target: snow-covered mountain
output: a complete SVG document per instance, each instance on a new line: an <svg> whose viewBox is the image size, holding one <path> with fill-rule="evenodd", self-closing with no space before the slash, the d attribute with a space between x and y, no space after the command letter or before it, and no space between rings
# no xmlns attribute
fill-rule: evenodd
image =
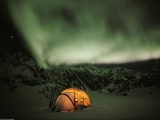
<svg viewBox="0 0 160 120"><path fill-rule="evenodd" d="M147 86L158 85L156 86L160 88L160 62L157 62L152 65L147 73L143 75L141 81L143 85Z"/></svg>
<svg viewBox="0 0 160 120"><path fill-rule="evenodd" d="M55 67L51 70L46 70L42 68L39 68L32 59L30 59L26 56L21 54L21 53L10 54L5 51L3 51L0 60L0 77L1 81L7 83L11 90L12 89L16 89L18 83L21 83L27 85L34 86L42 84L48 84L48 83L54 86L58 86L60 91L66 88L71 87L77 87L83 89L89 89L93 91L95 91L99 90L100 92L107 93L114 93L122 95L127 95L127 92L131 89L135 88L136 87L141 87L141 85L148 85L155 84L159 83L160 75L160 63L155 63L150 69L148 73L144 74L127 69L123 67L115 67L107 69L103 68L96 67L93 65L89 64L85 64L78 67L69 66L61 67ZM47 89L51 89L46 87L47 88L43 90L45 91L49 91Z"/></svg>
<svg viewBox="0 0 160 120"><path fill-rule="evenodd" d="M0 63L0 77L1 81L6 83L9 86L10 90L15 89L17 88L18 83L24 83L22 84L33 86L48 82L48 77L47 73L43 68L39 68L32 59L28 58L27 56L23 55L19 52L19 53L12 54L8 53L5 51L4 50L1 54Z"/></svg>
<svg viewBox="0 0 160 120"><path fill-rule="evenodd" d="M110 92L115 92L116 94L127 95L127 92L131 89L137 87L141 87L141 83L140 85L139 80L142 78L140 77L144 74L137 72L135 72L132 70L127 69L123 67L114 67L110 69L107 75L107 80L111 81L110 82L110 83L107 87L106 85L106 89Z"/></svg>

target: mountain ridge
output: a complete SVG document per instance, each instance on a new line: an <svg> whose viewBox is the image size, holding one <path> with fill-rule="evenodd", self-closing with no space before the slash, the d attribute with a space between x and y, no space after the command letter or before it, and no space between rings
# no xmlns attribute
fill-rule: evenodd
<svg viewBox="0 0 160 120"><path fill-rule="evenodd" d="M4 51L3 56L0 60L1 67L0 71L1 81L5 82L9 87L11 91L12 90L16 89L19 83L26 85L33 86L35 86L43 84L53 84L53 86L59 86L59 91L71 87L77 87L83 89L89 89L93 91L99 91L105 93L114 93L118 95L127 95L127 94L131 88L132 89L138 87L156 85L159 87L159 81L160 77L159 72L159 66L160 66L159 62L154 63L146 73L136 72L133 70L122 67L117 66L110 68L101 68L90 64L86 64L79 66L74 67L74 66L59 67L55 67L51 70L46 70L43 68L38 67L34 61L26 56L20 53L11 54Z"/></svg>

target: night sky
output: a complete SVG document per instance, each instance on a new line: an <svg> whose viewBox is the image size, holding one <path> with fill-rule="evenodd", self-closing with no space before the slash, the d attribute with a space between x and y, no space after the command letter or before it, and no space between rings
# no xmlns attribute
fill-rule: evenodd
<svg viewBox="0 0 160 120"><path fill-rule="evenodd" d="M93 63L94 64L123 63L130 62L153 59L160 58L160 13L159 0L82 0L12 0L6 1L1 4L1 27L0 32L1 38L1 49L5 49L10 52L21 51L33 57L40 66L46 68L50 65L71 64Z"/></svg>

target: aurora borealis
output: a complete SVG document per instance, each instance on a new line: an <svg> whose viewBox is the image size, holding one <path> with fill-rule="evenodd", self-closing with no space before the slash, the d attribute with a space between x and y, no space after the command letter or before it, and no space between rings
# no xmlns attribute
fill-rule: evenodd
<svg viewBox="0 0 160 120"><path fill-rule="evenodd" d="M69 0L8 0L8 6L15 25L22 35L24 36L25 40L26 47L34 57L37 62L41 67L48 68L48 64L51 65L69 64L92 63L122 63L134 61L146 60L154 58L160 58L160 25L157 21L160 19L153 13L156 12L158 6L154 6L154 9L149 6L150 2L141 2L137 0Z"/></svg>

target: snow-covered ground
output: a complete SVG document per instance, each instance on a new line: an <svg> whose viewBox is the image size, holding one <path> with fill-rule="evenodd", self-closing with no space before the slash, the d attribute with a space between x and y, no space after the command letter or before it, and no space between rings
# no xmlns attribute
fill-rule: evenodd
<svg viewBox="0 0 160 120"><path fill-rule="evenodd" d="M89 96L91 100L92 103L90 107L86 108L83 110L77 110L73 112L51 112L50 108L49 110L48 108L49 100L45 98L42 94L38 93L38 90L42 89L45 85L33 86L29 86L21 85L13 92L7 92L8 88L4 83L0 83L1 92L0 93L0 112L0 119L8 119L6 118L13 119L44 119L59 120L63 119L72 120L84 120L82 119L91 120L97 120L126 119L128 120L133 119L147 119L151 120L152 119L156 119L160 118L160 113L159 115L160 107L160 89L159 89L155 87L151 87L137 88L131 89L127 96L118 96L114 94L104 94L97 91L91 91L87 90L85 91Z"/></svg>

